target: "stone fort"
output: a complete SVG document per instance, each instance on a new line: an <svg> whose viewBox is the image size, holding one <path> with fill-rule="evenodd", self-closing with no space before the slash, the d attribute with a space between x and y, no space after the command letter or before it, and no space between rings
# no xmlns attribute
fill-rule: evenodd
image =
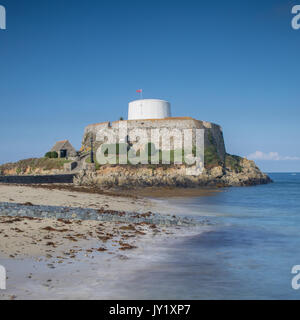
<svg viewBox="0 0 300 320"><path fill-rule="evenodd" d="M95 150L105 143L112 143L106 140L108 136L115 136L116 142L128 142L136 150L145 147L140 138L136 133L137 129L142 133L147 135L149 140L155 144L156 149L167 150L174 149L174 140L181 137L185 129L192 129L193 133L197 129L204 129L204 148L214 147L222 161L224 161L226 153L222 129L219 125L213 123L195 119L190 117L171 117L171 106L169 102L157 99L141 99L129 102L128 113L128 120L110 121L88 125L85 129L82 144L82 151L90 149L91 143L91 137L94 142ZM168 131L171 136L170 140L165 144L160 140L155 142L151 140L151 133L155 129L159 136L164 137ZM119 136L120 128L125 126L127 129L127 133L125 141L124 138ZM195 134L192 134L190 143L195 145Z"/></svg>

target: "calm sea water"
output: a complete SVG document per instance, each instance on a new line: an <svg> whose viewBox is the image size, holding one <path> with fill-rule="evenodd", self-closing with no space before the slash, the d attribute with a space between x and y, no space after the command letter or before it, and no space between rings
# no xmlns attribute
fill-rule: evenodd
<svg viewBox="0 0 300 320"><path fill-rule="evenodd" d="M161 249L164 258L150 265L148 270L143 271L135 277L139 286L134 288L135 298L150 299L285 299L300 299L300 290L294 290L291 286L292 275L291 270L293 266L300 263L300 174L285 174L277 173L270 175L274 182L273 184L252 187L230 188L213 196L201 197L168 199L171 205L179 206L183 208L184 213L188 213L194 217L206 215L215 223L212 231L196 236L186 237L180 242Z"/></svg>

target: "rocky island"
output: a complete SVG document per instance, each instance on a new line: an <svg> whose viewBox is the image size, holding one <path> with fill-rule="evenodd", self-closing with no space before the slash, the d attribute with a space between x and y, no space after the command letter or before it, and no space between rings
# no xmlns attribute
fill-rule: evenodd
<svg viewBox="0 0 300 320"><path fill-rule="evenodd" d="M81 150L77 152L67 140L59 141L46 155L55 153L58 159L29 159L0 166L0 172L4 175L32 175L74 173L74 185L85 186L96 186L101 188L164 187L214 187L245 186L269 183L273 181L258 168L254 162L245 158L227 153L221 126L213 123L199 120L189 117L171 117L170 104L162 100L147 99L135 101L129 104L129 119L111 122L106 122L88 125L84 131ZM186 173L187 168L196 169L196 164L190 165L186 164L183 157L182 138L187 130L191 130L192 134L187 141L194 148L196 141L195 130L203 130L204 163L202 173L195 175ZM97 156L97 150L101 150L109 159L108 149L114 147L116 155L116 162L112 164L100 163L95 155L93 163L90 156L92 150ZM133 164L129 158L131 152L136 157L145 154L147 162ZM183 162L179 165L174 159L176 153L182 155ZM164 164L161 157L167 153L170 160L170 164ZM121 164L119 160L125 152L129 159ZM155 165L151 161L151 157L157 155L158 161ZM159 137L153 143L153 131ZM119 132L126 129L126 135ZM145 139L152 142L145 143Z"/></svg>
<svg viewBox="0 0 300 320"><path fill-rule="evenodd" d="M198 235L210 229L213 224L206 216L194 218L185 207L171 205L167 200L157 201L144 197L150 188L151 199L155 193L162 194L168 199L173 195L191 195L196 191L198 196L218 194L217 188L232 186L246 186L270 183L271 179L259 170L253 161L227 153L221 126L189 117L171 117L170 106L166 101L135 101L129 108L129 119L88 125L84 131L81 149L77 152L68 140L59 141L41 158L26 159L0 166L0 259L7 267L10 287L0 298L5 299L77 298L91 297L90 292L74 290L84 282L84 287L95 288L95 270L97 270L97 284L102 289L97 291L96 298L106 298L112 285L110 279L114 279L117 288L126 276L123 270L129 270L132 275L138 274L140 268L144 270L154 252L163 246L176 245L182 237ZM197 129L202 132L203 151L201 162L201 173L197 172L199 163L187 163L182 137L187 129L192 132L187 142L191 147L191 154L194 155L194 148L197 143ZM101 163L98 155L99 149L105 160L115 156L116 163ZM169 155L170 163L164 163L164 155ZM160 138L153 141L153 130ZM182 163L176 161L176 154L181 156ZM115 150L114 155L109 154L111 149ZM156 155L157 163L151 161ZM82 276L77 275L80 269Z"/></svg>

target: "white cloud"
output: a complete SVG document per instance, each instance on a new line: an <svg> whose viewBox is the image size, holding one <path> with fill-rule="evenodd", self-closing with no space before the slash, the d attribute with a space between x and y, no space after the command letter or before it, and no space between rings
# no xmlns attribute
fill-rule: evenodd
<svg viewBox="0 0 300 320"><path fill-rule="evenodd" d="M300 157L285 156L281 156L278 152L273 152L265 153L261 151L257 151L253 153L248 155L247 158L253 160L276 160L274 161L283 160L300 160Z"/></svg>

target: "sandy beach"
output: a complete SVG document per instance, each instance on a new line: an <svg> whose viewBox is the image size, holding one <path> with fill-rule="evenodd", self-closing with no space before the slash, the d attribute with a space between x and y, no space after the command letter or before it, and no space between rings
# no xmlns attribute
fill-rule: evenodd
<svg viewBox="0 0 300 320"><path fill-rule="evenodd" d="M117 284L121 277L135 276L137 268L144 268L155 259L155 251L160 247L159 243L170 241L175 241L184 235L194 231L176 226L167 227L142 223L129 224L116 221L112 222L85 220L71 220L25 217L0 216L0 263L7 269L7 290L0 292L0 299L93 299L126 298L119 290ZM111 194L91 193L80 191L71 191L66 188L54 188L7 185L0 185L0 202L26 204L30 206L40 205L89 208L104 210L129 211L143 213L149 211L171 214L173 209L162 203L139 197Z"/></svg>
<svg viewBox="0 0 300 320"><path fill-rule="evenodd" d="M67 206L72 207L96 208L98 209L103 208L111 210L124 211L144 212L157 209L153 203L147 199L134 197L134 194L129 196L125 194L121 196L111 193L106 194L104 193L92 193L87 189L80 188L79 191L69 191L73 187L68 185L60 186L55 186L51 185L47 186L29 186L7 185L0 185L0 202L23 203L29 202L35 205ZM84 193L83 190L87 190Z"/></svg>

